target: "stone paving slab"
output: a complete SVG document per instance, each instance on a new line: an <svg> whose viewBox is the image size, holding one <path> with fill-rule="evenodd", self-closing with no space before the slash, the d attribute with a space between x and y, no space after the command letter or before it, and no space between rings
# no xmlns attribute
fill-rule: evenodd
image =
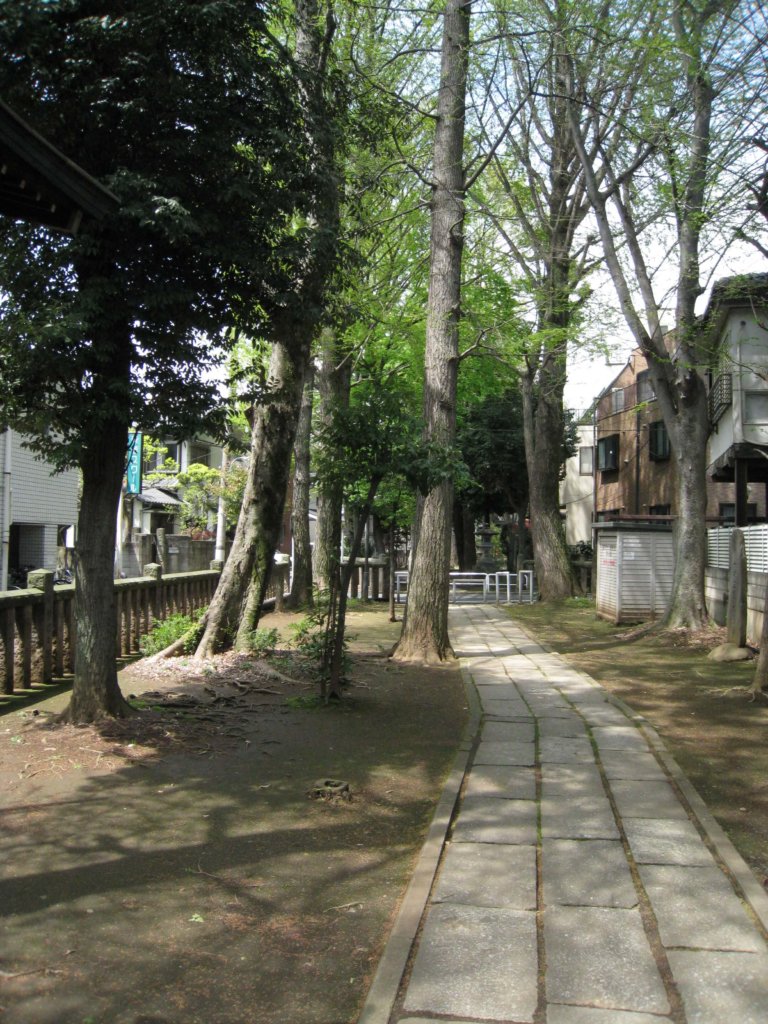
<svg viewBox="0 0 768 1024"><path fill-rule="evenodd" d="M672 864L707 867L712 866L714 862L711 854L703 843L697 830L691 822L662 819L629 819L624 822L624 829L633 855L638 864Z"/></svg>
<svg viewBox="0 0 768 1024"><path fill-rule="evenodd" d="M544 837L542 847L543 898L545 906L559 905L617 907L630 909L638 905L638 897L622 845L618 840L592 840L553 839Z"/></svg>
<svg viewBox="0 0 768 1024"><path fill-rule="evenodd" d="M717 867L693 867L673 865L641 865L638 870L657 920L662 943L667 947L685 947L701 949L763 953L768 952L765 944L726 877ZM765 984L768 990L768 975Z"/></svg>
<svg viewBox="0 0 768 1024"><path fill-rule="evenodd" d="M618 829L610 808L606 805L604 810L598 807L575 813L572 808L572 801L560 801L555 804L545 799L542 803L542 835L550 839L618 839Z"/></svg>
<svg viewBox="0 0 768 1024"><path fill-rule="evenodd" d="M510 799L534 800L536 796L536 781L534 768L515 765L479 765L475 764L469 773L465 792L466 796L481 796Z"/></svg>
<svg viewBox="0 0 768 1024"><path fill-rule="evenodd" d="M533 766L535 762L535 745L531 743L515 742L517 743L487 742L482 741L479 745L475 754L474 763L479 765L487 764Z"/></svg>
<svg viewBox="0 0 768 1024"><path fill-rule="evenodd" d="M483 709L486 721L496 720L519 721L530 722L532 717L527 705L522 701L489 699L485 701Z"/></svg>
<svg viewBox="0 0 768 1024"><path fill-rule="evenodd" d="M536 867L536 847L493 844L452 843L447 850L442 870L433 897L433 902L471 905L521 910L537 910Z"/></svg>
<svg viewBox="0 0 768 1024"><path fill-rule="evenodd" d="M620 815L625 818L664 818L688 820L688 814L668 781L658 781L619 780L615 779L610 781L610 788Z"/></svg>
<svg viewBox="0 0 768 1024"><path fill-rule="evenodd" d="M483 742L515 742L534 743L536 728L532 719L527 722L514 723L498 721L489 721L484 724L483 731Z"/></svg>
<svg viewBox="0 0 768 1024"><path fill-rule="evenodd" d="M586 726L584 722L575 716L568 717L544 718L538 722L540 738L566 737L573 738L581 738L586 737Z"/></svg>
<svg viewBox="0 0 768 1024"><path fill-rule="evenodd" d="M490 701L491 704L501 701L508 701L519 702L519 694L517 689L514 684L510 682L502 683L476 684L476 688L484 709Z"/></svg>
<svg viewBox="0 0 768 1024"><path fill-rule="evenodd" d="M768 1019L768 956L745 953L731 953L680 951L668 952L669 961L683 1001L687 1024L765 1024Z"/></svg>
<svg viewBox="0 0 768 1024"><path fill-rule="evenodd" d="M666 781L666 776L653 754L638 751L605 749L599 752L601 763L608 779L629 779L655 781Z"/></svg>
<svg viewBox="0 0 768 1024"><path fill-rule="evenodd" d="M629 1011L607 1010L588 1007L569 1006L554 1004L549 1004L547 1008L547 1024L662 1024L671 1020L668 1016L661 1017L655 1014L637 1013ZM461 1024L461 1022L451 1022L451 1024ZM420 1024L420 1022L411 1022L411 1024Z"/></svg>
<svg viewBox="0 0 768 1024"><path fill-rule="evenodd" d="M547 962L546 983L547 998L553 1002L589 1004L608 1009L641 1011L647 1013L668 1014L670 1009L665 989L651 952L638 910L556 906L545 909L544 930Z"/></svg>
<svg viewBox="0 0 768 1024"><path fill-rule="evenodd" d="M605 795L605 788L597 765L593 762L576 764L550 763L541 765L542 782L545 787L549 785L567 786L572 793L577 794L590 792Z"/></svg>
<svg viewBox="0 0 768 1024"><path fill-rule="evenodd" d="M634 750L648 753L648 743L636 727L629 725L616 725L594 726L592 730L592 736L601 751L610 749L621 750Z"/></svg>
<svg viewBox="0 0 768 1024"><path fill-rule="evenodd" d="M441 904L430 909L420 942L404 1003L405 1010L497 1021L532 1022L538 1000L536 915L529 912Z"/></svg>
<svg viewBox="0 0 768 1024"><path fill-rule="evenodd" d="M454 842L486 843L495 843L519 845L535 845L537 836L537 809L535 801L513 800L501 800L491 797L466 797L462 804L459 816L454 826L453 837Z"/></svg>
<svg viewBox="0 0 768 1024"><path fill-rule="evenodd" d="M542 763L594 763L595 759L594 751L588 739L584 738L543 737L540 744L540 759Z"/></svg>
<svg viewBox="0 0 768 1024"><path fill-rule="evenodd" d="M624 725L628 722L626 715L618 708L604 700L594 704L591 700L585 704L580 704L578 708L579 712L591 727L618 725Z"/></svg>
<svg viewBox="0 0 768 1024"><path fill-rule="evenodd" d="M653 950L664 949L686 1012L675 1009L674 1024L768 1024L768 945L693 822L699 820L748 895L746 883L718 844L723 842L701 816L690 821L686 807L697 808L697 798L658 740L637 729L642 720L549 651L527 641L522 630L494 608L482 607L464 610L454 636L457 650L478 652L465 660L484 708L480 737L469 771L425 917L401 1011L395 1018L366 1017L366 1024L491 1023L532 1024L536 1013L550 1024L673 1024L672 1008ZM539 1004L538 953L543 954L545 1004ZM630 849L629 860L614 817L614 806ZM668 771L687 795L683 804L670 782ZM651 912L642 923L640 900ZM537 903L543 910L537 935Z"/></svg>

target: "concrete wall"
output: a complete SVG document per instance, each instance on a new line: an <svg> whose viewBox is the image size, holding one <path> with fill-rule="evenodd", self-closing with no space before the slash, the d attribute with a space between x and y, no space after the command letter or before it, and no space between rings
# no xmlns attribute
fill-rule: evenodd
<svg viewBox="0 0 768 1024"><path fill-rule="evenodd" d="M757 646L761 635L766 595L768 588L768 573L748 571L747 576L747 640L752 646ZM707 566L705 573L705 594L709 613L719 625L725 625L727 617L729 570Z"/></svg>
<svg viewBox="0 0 768 1024"><path fill-rule="evenodd" d="M165 573L175 573L201 571L209 569L215 553L215 540L195 540L185 535L167 535L168 551L168 565L163 567ZM159 561L154 535L148 534L135 534L124 544L123 557L123 568L126 578L142 577L143 566Z"/></svg>
<svg viewBox="0 0 768 1024"><path fill-rule="evenodd" d="M565 515L566 544L573 546L580 542L592 544L592 516L594 505L594 475L580 473L580 454L577 449L576 455L567 460L565 466L565 476L560 486L560 503ZM578 449L594 447L594 427L590 425L580 425L578 432Z"/></svg>

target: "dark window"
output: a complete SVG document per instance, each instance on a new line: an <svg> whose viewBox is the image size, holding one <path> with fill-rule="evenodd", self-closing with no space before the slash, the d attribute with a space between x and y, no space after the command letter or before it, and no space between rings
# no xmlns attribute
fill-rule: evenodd
<svg viewBox="0 0 768 1024"><path fill-rule="evenodd" d="M735 523L736 515L736 508L735 503L720 503L719 508L719 517L726 523ZM754 523L757 519L757 503L747 503L747 520Z"/></svg>
<svg viewBox="0 0 768 1024"><path fill-rule="evenodd" d="M593 475L594 448L591 446L579 448L579 469L580 475Z"/></svg>
<svg viewBox="0 0 768 1024"><path fill-rule="evenodd" d="M649 458L653 461L663 461L669 459L670 455L670 443L668 434L663 420L659 420L649 424Z"/></svg>
<svg viewBox="0 0 768 1024"><path fill-rule="evenodd" d="M624 407L624 389L618 388L620 389L614 389L611 393L611 413L617 413L623 411Z"/></svg>
<svg viewBox="0 0 768 1024"><path fill-rule="evenodd" d="M619 461L619 434L613 434L598 440L597 448L598 470L603 471L610 471L618 469Z"/></svg>
<svg viewBox="0 0 768 1024"><path fill-rule="evenodd" d="M646 370L637 374L637 402L640 403L653 401L656 397L650 377L650 371Z"/></svg>
<svg viewBox="0 0 768 1024"><path fill-rule="evenodd" d="M596 513L596 521L602 522L615 520L621 516L621 508L614 508L616 509L603 510Z"/></svg>
<svg viewBox="0 0 768 1024"><path fill-rule="evenodd" d="M189 464L201 464L205 466L210 466L210 450L209 446L194 443L190 445L189 460Z"/></svg>
<svg viewBox="0 0 768 1024"><path fill-rule="evenodd" d="M653 505L649 507L649 515L654 516L669 516L671 513L671 504L659 504L657 505Z"/></svg>

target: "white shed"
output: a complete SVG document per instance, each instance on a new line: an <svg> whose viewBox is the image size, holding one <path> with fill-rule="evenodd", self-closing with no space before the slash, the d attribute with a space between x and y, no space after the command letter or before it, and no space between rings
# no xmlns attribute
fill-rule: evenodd
<svg viewBox="0 0 768 1024"><path fill-rule="evenodd" d="M597 573L596 602L597 614L616 623L644 621L662 616L666 611L671 597L675 558L672 529L668 526L620 522L595 524Z"/></svg>

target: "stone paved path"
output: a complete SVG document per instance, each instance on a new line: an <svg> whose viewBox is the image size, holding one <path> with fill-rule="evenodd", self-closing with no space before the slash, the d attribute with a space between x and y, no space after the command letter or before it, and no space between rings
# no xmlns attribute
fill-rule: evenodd
<svg viewBox="0 0 768 1024"><path fill-rule="evenodd" d="M534 643L501 610L488 606L463 606L451 610L451 639L481 698L482 725L417 941L412 945L412 967L393 1004L377 1014L364 1011L361 1021L407 1024L487 1022L510 1024L764 1024L768 1021L768 953L764 894L645 722L559 656Z"/></svg>

